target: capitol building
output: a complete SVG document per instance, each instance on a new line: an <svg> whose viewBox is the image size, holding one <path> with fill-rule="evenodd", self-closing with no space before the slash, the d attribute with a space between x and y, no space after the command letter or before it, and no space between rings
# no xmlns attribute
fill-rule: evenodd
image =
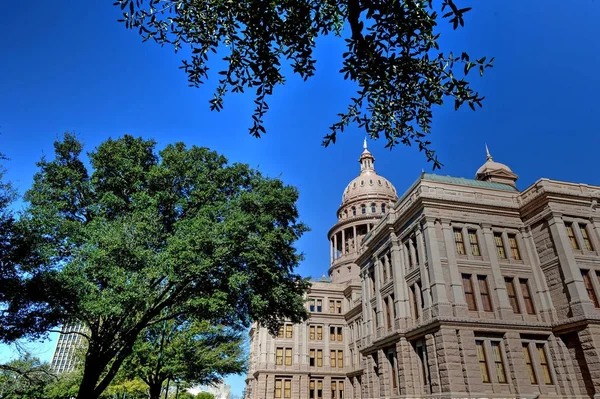
<svg viewBox="0 0 600 399"><path fill-rule="evenodd" d="M345 187L335 223L328 232L330 263L327 280L313 282L305 302L311 317L303 324L286 323L275 337L256 324L250 331L250 362L246 382L246 399L457 398L600 398L600 197L600 187L556 181L543 178L521 191L516 187L517 175L507 166L494 160L488 150L486 162L474 173L474 179L423 173L400 196L393 184L375 171L375 158L364 144L358 176Z"/></svg>

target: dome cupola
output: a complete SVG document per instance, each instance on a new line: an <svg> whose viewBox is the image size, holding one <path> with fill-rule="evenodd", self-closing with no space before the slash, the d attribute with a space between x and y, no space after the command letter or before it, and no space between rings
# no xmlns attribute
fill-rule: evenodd
<svg viewBox="0 0 600 399"><path fill-rule="evenodd" d="M486 162L477 170L475 178L476 180L500 183L510 185L516 188L516 182L518 177L507 165L494 161L486 144Z"/></svg>

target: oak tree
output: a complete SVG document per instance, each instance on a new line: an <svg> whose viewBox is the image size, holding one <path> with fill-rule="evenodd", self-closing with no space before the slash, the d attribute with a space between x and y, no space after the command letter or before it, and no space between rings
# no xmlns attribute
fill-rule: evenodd
<svg viewBox="0 0 600 399"><path fill-rule="evenodd" d="M20 260L29 272L17 275L24 286L35 277L45 282L36 297L14 295L0 302L4 310L0 315L0 339L6 341L43 332L60 323L82 323L86 329L81 333L86 339L82 378L77 399L96 399L105 390L128 357L142 331L171 319L200 320L241 330L255 320L275 332L284 318L298 323L307 318L302 296L310 283L294 272L301 258L293 244L308 228L298 220L296 204L299 191L276 178L269 178L245 164L229 163L226 158L206 148L188 147L181 143L169 145L158 153L155 141L129 136L108 140L89 153L89 168L82 157L83 145L72 134L55 143L54 159L41 159L32 188L24 195L29 204L19 222L32 238L29 253Z"/></svg>

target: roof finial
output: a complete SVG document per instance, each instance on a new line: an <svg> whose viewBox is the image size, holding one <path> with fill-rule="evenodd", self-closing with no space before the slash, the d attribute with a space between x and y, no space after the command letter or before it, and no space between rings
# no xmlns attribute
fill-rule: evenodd
<svg viewBox="0 0 600 399"><path fill-rule="evenodd" d="M363 147L366 151L367 149L367 140L366 136L365 136L363 144Z"/></svg>
<svg viewBox="0 0 600 399"><path fill-rule="evenodd" d="M492 161L493 160L488 148L487 144L485 144L486 152L487 159L488 161Z"/></svg>

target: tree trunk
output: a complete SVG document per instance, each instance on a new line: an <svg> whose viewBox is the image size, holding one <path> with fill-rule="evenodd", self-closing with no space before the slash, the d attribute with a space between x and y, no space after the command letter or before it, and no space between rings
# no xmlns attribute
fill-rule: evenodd
<svg viewBox="0 0 600 399"><path fill-rule="evenodd" d="M77 399L98 399L101 394L96 392L96 387L102 373L108 362L104 362L98 358L94 358L87 356L85 363L83 377L78 392Z"/></svg>
<svg viewBox="0 0 600 399"><path fill-rule="evenodd" d="M162 389L162 381L159 383L155 383L151 385L149 385L149 399L160 399L160 397Z"/></svg>

